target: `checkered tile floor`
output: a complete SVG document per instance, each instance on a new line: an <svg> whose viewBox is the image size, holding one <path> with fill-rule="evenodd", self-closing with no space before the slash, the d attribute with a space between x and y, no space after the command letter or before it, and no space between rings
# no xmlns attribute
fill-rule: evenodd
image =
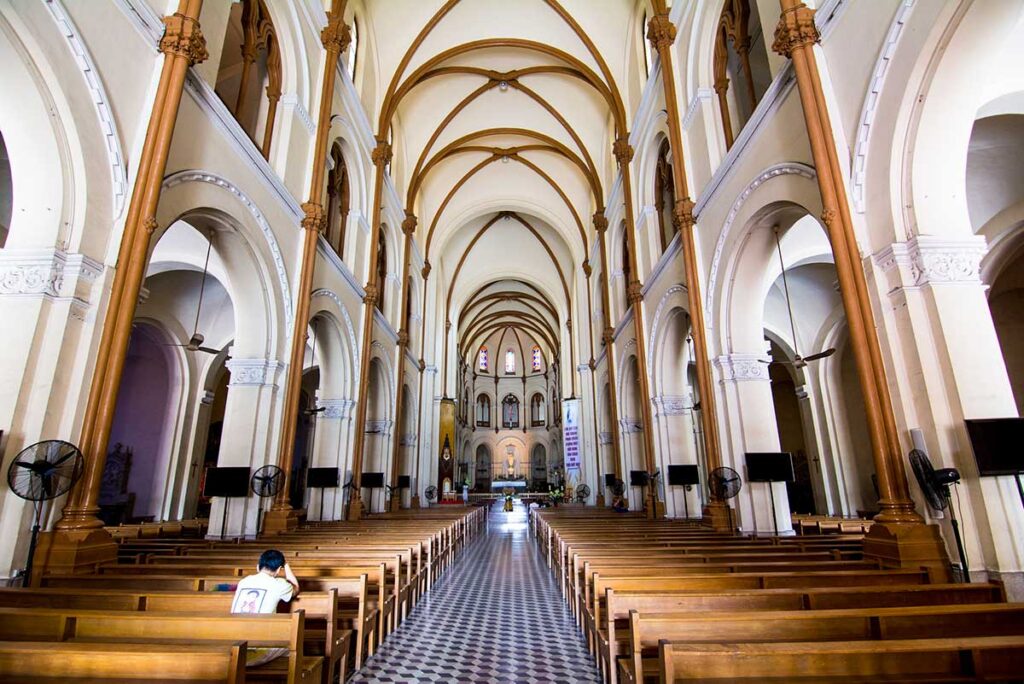
<svg viewBox="0 0 1024 684"><path fill-rule="evenodd" d="M491 510L488 533L474 542L397 630L354 678L353 682L430 682L547 684L575 682L599 683L600 677L583 640L561 598L557 585L528 534L525 510L518 502L513 513L504 513L499 506Z"/></svg>

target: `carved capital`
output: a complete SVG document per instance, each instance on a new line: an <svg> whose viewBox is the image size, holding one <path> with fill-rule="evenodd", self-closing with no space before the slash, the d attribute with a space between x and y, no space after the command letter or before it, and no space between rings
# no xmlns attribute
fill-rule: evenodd
<svg viewBox="0 0 1024 684"><path fill-rule="evenodd" d="M627 300L630 304L635 305L643 300L642 285L638 280L631 280L627 286Z"/></svg>
<svg viewBox="0 0 1024 684"><path fill-rule="evenodd" d="M150 216L145 219L142 223L142 227L148 235L152 235L158 228L158 224L154 216Z"/></svg>
<svg viewBox="0 0 1024 684"><path fill-rule="evenodd" d="M410 339L409 333L405 329L401 329L398 333L398 337L397 342L399 346L404 348L408 347Z"/></svg>
<svg viewBox="0 0 1024 684"><path fill-rule="evenodd" d="M820 36L814 21L815 12L802 3L783 12L775 32L775 39L772 47L773 51L791 59L794 49L808 47L820 42Z"/></svg>
<svg viewBox="0 0 1024 684"><path fill-rule="evenodd" d="M589 260L583 262L582 268L586 278L590 278L592 274L593 270L590 264Z"/></svg>
<svg viewBox="0 0 1024 684"><path fill-rule="evenodd" d="M428 277L432 269L432 267L429 261L424 261L424 265L421 270L422 279L426 280Z"/></svg>
<svg viewBox="0 0 1024 684"><path fill-rule="evenodd" d="M445 325L445 329L446 333L450 332L450 330L452 326L452 324L450 320L446 320Z"/></svg>
<svg viewBox="0 0 1024 684"><path fill-rule="evenodd" d="M605 345L610 345L614 340L614 328L610 327L606 327L602 333L602 340Z"/></svg>
<svg viewBox="0 0 1024 684"><path fill-rule="evenodd" d="M837 213L833 210L827 209L822 213L821 218L826 227L829 229L833 228L833 225L837 218Z"/></svg>
<svg viewBox="0 0 1024 684"><path fill-rule="evenodd" d="M315 202L306 202L301 205L304 215L301 224L305 230L314 231L321 233L325 231L327 222L323 206Z"/></svg>
<svg viewBox="0 0 1024 684"><path fill-rule="evenodd" d="M608 227L608 221L603 212L598 212L593 215L592 219L595 229L599 232L605 232Z"/></svg>
<svg viewBox="0 0 1024 684"><path fill-rule="evenodd" d="M591 371L597 370L596 369L596 361L592 356L589 360L588 365Z"/></svg>
<svg viewBox="0 0 1024 684"><path fill-rule="evenodd" d="M348 25L339 16L336 21L335 18L329 14L329 19L328 23L321 32L321 41L325 49L330 50L334 49L338 55L347 50L351 42L351 31Z"/></svg>
<svg viewBox="0 0 1024 684"><path fill-rule="evenodd" d="M406 216L401 225L404 234L410 236L414 234L417 226L417 217L413 214L407 212Z"/></svg>
<svg viewBox="0 0 1024 684"><path fill-rule="evenodd" d="M664 49L671 47L675 40L676 34L676 28L669 18L667 14L655 14L648 22L647 33L647 37L655 51L660 52Z"/></svg>
<svg viewBox="0 0 1024 684"><path fill-rule="evenodd" d="M724 77L715 79L713 84L713 88L717 95L721 96L725 94L728 90L729 84L730 82L728 78Z"/></svg>
<svg viewBox="0 0 1024 684"><path fill-rule="evenodd" d="M378 289L376 285L368 283L365 288L365 293L363 298L363 302L371 306L375 305L378 299Z"/></svg>
<svg viewBox="0 0 1024 684"><path fill-rule="evenodd" d="M613 145L613 153L619 165L623 165L627 164L632 160L634 152L632 146L629 144L627 135L616 139Z"/></svg>
<svg viewBox="0 0 1024 684"><path fill-rule="evenodd" d="M201 31L198 20L179 13L161 18L165 26L165 31L159 43L159 50L165 54L184 57L193 65L203 62L208 58L205 39Z"/></svg>
<svg viewBox="0 0 1024 684"><path fill-rule="evenodd" d="M426 366L425 360L421 358L418 361L418 367L421 373L425 370Z"/></svg>
<svg viewBox="0 0 1024 684"><path fill-rule="evenodd" d="M693 212L696 204L688 197L676 200L673 210L673 221L678 229L690 229L694 226L696 221Z"/></svg>
<svg viewBox="0 0 1024 684"><path fill-rule="evenodd" d="M392 149L390 144L385 141L378 140L377 145L372 152L371 157L372 161L375 166L385 166L390 163L392 156Z"/></svg>

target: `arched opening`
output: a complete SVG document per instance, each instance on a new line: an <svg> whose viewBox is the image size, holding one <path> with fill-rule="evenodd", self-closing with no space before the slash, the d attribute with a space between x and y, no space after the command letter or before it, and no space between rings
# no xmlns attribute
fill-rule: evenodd
<svg viewBox="0 0 1024 684"><path fill-rule="evenodd" d="M485 394L480 394L477 399L476 408L476 427L490 427L491 423L491 403L489 395Z"/></svg>
<svg viewBox="0 0 1024 684"><path fill-rule="evenodd" d="M486 373L489 368L489 353L487 347L483 345L480 349L478 356L478 368L480 372Z"/></svg>
<svg viewBox="0 0 1024 684"><path fill-rule="evenodd" d="M547 490L549 479L549 475L546 450L543 444L536 444L532 449L530 461L531 463L531 488L535 491L543 491Z"/></svg>
<svg viewBox="0 0 1024 684"><path fill-rule="evenodd" d="M0 249L4 248L11 224L13 204L13 191L12 174L9 156L2 132L0 132Z"/></svg>
<svg viewBox="0 0 1024 684"><path fill-rule="evenodd" d="M649 427L643 425L639 392L639 368L636 355L630 355L623 365L621 390L622 396L622 410L620 414L620 423L622 427L623 455L625 470L623 478L628 486L630 482L629 471L646 471L643 431ZM641 488L630 486L628 500L637 503L637 508L641 507L643 499Z"/></svg>
<svg viewBox="0 0 1024 684"><path fill-rule="evenodd" d="M379 233L377 249L376 278L378 290L376 306L381 313L385 313L385 297L388 269L387 252L386 227L382 225Z"/></svg>
<svg viewBox="0 0 1024 684"><path fill-rule="evenodd" d="M519 400L514 394L509 394L502 400L502 427L507 429L520 427L520 418L519 414L520 404Z"/></svg>
<svg viewBox="0 0 1024 684"><path fill-rule="evenodd" d="M516 359L514 350L511 347L506 350L505 355L504 371L506 375L514 375L516 371Z"/></svg>
<svg viewBox="0 0 1024 684"><path fill-rule="evenodd" d="M791 512L798 513L819 513L815 504L811 478L811 462L809 458L804 436L806 430L800 406L801 397L806 400L807 396L802 387L799 395L793 375L786 363L772 363L769 367L773 404L781 451L788 452L792 455L795 476L794 482L786 483ZM774 341L771 346L771 356L776 359L786 358L784 353Z"/></svg>
<svg viewBox="0 0 1024 684"><path fill-rule="evenodd" d="M281 96L282 73L280 52L274 25L262 0L242 0L231 5L218 72L215 91L253 142L258 145L264 158L268 158L271 144L278 102Z"/></svg>
<svg viewBox="0 0 1024 684"><path fill-rule="evenodd" d="M540 347L535 345L531 351L531 370L536 373L542 372L542 353Z"/></svg>
<svg viewBox="0 0 1024 684"><path fill-rule="evenodd" d="M746 0L726 0L717 26L714 47L714 89L718 98L719 107L727 148L731 148L737 135L743 129L772 80L768 64L768 51L758 12L757 2Z"/></svg>
<svg viewBox="0 0 1024 684"><path fill-rule="evenodd" d="M655 167L654 190L654 198L662 250L664 252L674 237L676 230L674 218L675 194L670 149L668 141L664 140L659 149Z"/></svg>
<svg viewBox="0 0 1024 684"><path fill-rule="evenodd" d="M335 143L331 149L327 191L328 195L328 205L326 239L339 257L344 258L347 220L350 207L350 195L349 176L340 144Z"/></svg>
<svg viewBox="0 0 1024 684"><path fill-rule="evenodd" d="M1024 239L1020 246L993 283L989 292L989 305L1019 415L1024 415Z"/></svg>
<svg viewBox="0 0 1024 684"><path fill-rule="evenodd" d="M536 427L545 425L545 410L543 393L535 393L531 398L531 402L530 406L531 410L531 425Z"/></svg>
<svg viewBox="0 0 1024 684"><path fill-rule="evenodd" d="M300 392L293 452L289 497L292 507L299 508L304 507L306 474L311 461L319 413L317 411L317 396L320 384L320 372L316 366L303 372Z"/></svg>
<svg viewBox="0 0 1024 684"><path fill-rule="evenodd" d="M481 493L489 493L491 490L492 472L492 456L489 447L485 444L480 444L476 450L475 475L475 484L474 491Z"/></svg>
<svg viewBox="0 0 1024 684"><path fill-rule="evenodd" d="M366 425L361 427L365 430L364 459L363 474L372 473L386 473L388 440L390 432L388 404L388 375L383 363L375 357L370 361L369 382L367 401ZM381 488L370 491L364 490L363 494L370 512L380 512L384 510L385 491Z"/></svg>

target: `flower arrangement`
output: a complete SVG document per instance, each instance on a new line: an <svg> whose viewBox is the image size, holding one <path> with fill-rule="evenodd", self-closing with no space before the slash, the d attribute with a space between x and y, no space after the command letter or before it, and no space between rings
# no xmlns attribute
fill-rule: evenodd
<svg viewBox="0 0 1024 684"><path fill-rule="evenodd" d="M557 506L564 498L565 494L564 489L560 486L553 486L548 493L548 497L553 506Z"/></svg>

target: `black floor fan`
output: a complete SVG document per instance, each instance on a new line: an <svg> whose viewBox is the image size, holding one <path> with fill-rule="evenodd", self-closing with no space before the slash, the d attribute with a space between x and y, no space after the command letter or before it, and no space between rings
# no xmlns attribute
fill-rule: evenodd
<svg viewBox="0 0 1024 684"><path fill-rule="evenodd" d="M742 488L742 479L738 472L731 468L722 466L714 469L709 473L708 480L709 491L713 499L724 502L728 511L730 532L735 535L735 528L732 518L732 508L727 504L728 499L734 498Z"/></svg>
<svg viewBox="0 0 1024 684"><path fill-rule="evenodd" d="M84 459L79 449L71 443L59 440L49 440L36 443L21 451L10 464L7 475L8 484L16 496L34 503L34 516L26 568L17 575L22 581L22 587L30 584L35 550L41 525L45 503L66 493L82 475L84 468Z"/></svg>
<svg viewBox="0 0 1024 684"><path fill-rule="evenodd" d="M265 465L258 469L252 476L250 484L251 490L260 500L257 522L256 535L260 534L263 514L263 500L275 497L283 485L284 479L284 471L276 465Z"/></svg>
<svg viewBox="0 0 1024 684"><path fill-rule="evenodd" d="M948 510L961 564L962 576L965 583L970 583L968 563L958 521L952 505L951 498L950 485L959 484L961 478L959 472L956 468L943 468L938 470L934 469L926 453L920 449L915 448L910 453L909 457L915 477L931 508L938 511Z"/></svg>

